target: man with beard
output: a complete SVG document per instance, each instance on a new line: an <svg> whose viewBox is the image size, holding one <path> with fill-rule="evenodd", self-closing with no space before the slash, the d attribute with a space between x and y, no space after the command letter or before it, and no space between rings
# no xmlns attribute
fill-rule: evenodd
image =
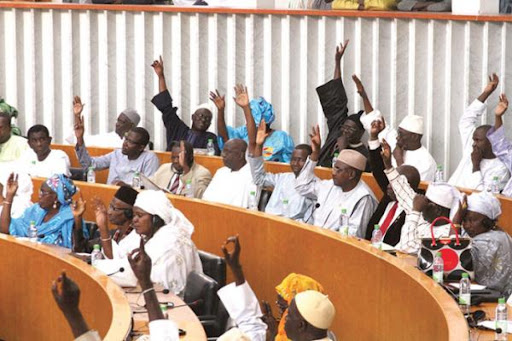
<svg viewBox="0 0 512 341"><path fill-rule="evenodd" d="M97 157L90 157L84 142L84 130L83 117L78 117L74 128L77 141L75 148L76 153L80 163L84 168L92 167L96 170L101 170L109 168L109 173L107 183L116 185L131 184L135 173L141 173L148 177L153 175L159 166L159 162L158 158L153 152L145 151L146 146L149 142L149 134L145 129L140 127L132 128L124 138L122 149L117 149L105 155Z"/></svg>

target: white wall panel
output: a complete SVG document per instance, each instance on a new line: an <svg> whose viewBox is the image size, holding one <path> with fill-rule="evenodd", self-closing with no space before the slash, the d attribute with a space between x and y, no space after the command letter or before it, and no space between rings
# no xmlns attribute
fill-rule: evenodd
<svg viewBox="0 0 512 341"><path fill-rule="evenodd" d="M127 107L134 107L139 111L158 149L165 149L165 132L158 111L149 103L159 86L150 64L161 54L164 59L167 82L180 116L189 124L193 107L208 100L208 91L216 89L226 95L228 124L242 124L243 117L233 101L233 87L237 82L246 83L252 96L262 95L272 102L278 115L273 128L289 130L296 143L307 142L310 125L319 123L324 137L328 133L315 88L332 77L335 45L346 38L351 40L342 64L343 78L349 98L350 113L363 108L350 76L355 73L361 77L374 104L386 115L388 123L396 125L406 114L415 113L425 116L425 132L424 143L449 173L455 168L461 151L457 123L465 107L480 93L489 73L496 72L502 80L500 91L512 90L512 76L507 64L512 56L512 27L509 23L430 20L241 14L130 12L11 9L3 8L0 14L0 95L19 109L22 115L18 121L24 131L37 122L47 124L58 143L70 132L73 94L79 94L85 103L86 127L92 133L113 129L116 115ZM489 111L481 123L493 119L492 111L497 102L498 91L489 98Z"/></svg>

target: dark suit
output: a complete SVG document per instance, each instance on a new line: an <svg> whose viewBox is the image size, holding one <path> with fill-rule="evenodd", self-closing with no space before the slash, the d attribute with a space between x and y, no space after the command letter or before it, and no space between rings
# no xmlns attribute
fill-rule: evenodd
<svg viewBox="0 0 512 341"><path fill-rule="evenodd" d="M384 172L384 165L380 154L381 149L380 147L375 150L369 150L369 162L371 166L372 173L384 194L378 205L376 210L372 216L367 227L365 239L371 240L374 225L379 223L388 205L392 200L386 193L389 182L385 173ZM405 220L406 214L404 210L389 226L384 237L384 243L394 246L400 241L401 230Z"/></svg>

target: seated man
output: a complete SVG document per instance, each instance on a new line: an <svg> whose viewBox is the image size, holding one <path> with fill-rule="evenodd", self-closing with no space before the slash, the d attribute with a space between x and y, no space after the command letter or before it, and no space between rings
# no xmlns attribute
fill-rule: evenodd
<svg viewBox="0 0 512 341"><path fill-rule="evenodd" d="M508 107L508 100L505 94L500 95L500 101L495 110L495 123L494 127L490 128L487 133L487 137L492 147L492 151L501 162L508 168L509 172L512 172L512 145L508 139L505 136L502 117L505 113ZM510 197L512 196L512 179L509 179L502 192L503 195Z"/></svg>
<svg viewBox="0 0 512 341"><path fill-rule="evenodd" d="M13 162L18 160L21 156L29 147L26 139L20 136L12 135L11 114L0 111L0 162L3 163L2 167L6 167L9 163L11 166Z"/></svg>
<svg viewBox="0 0 512 341"><path fill-rule="evenodd" d="M150 179L152 181L161 188L168 189L171 193L179 195L186 195L186 183L190 180L193 190L193 197L201 199L212 178L212 176L208 169L194 162L194 153L192 145L188 142L182 140L179 142L175 141L171 142L171 159L172 163L167 163L160 166L160 167Z"/></svg>
<svg viewBox="0 0 512 341"><path fill-rule="evenodd" d="M455 186L479 190L490 190L493 185L495 177L498 177L498 182L499 190L502 190L510 178L510 173L505 164L497 158L492 151L492 147L486 135L491 127L490 125L485 125L477 126L480 118L487 108L485 102L498 85L499 80L496 74L489 78L489 83L481 94L465 111L459 122L459 131L461 136L463 152L462 158L457 168L449 180L449 183Z"/></svg>
<svg viewBox="0 0 512 341"><path fill-rule="evenodd" d="M401 231L400 242L394 247L398 250L405 253L416 253L420 249L421 243L421 238L431 237L431 223L438 217L445 216L443 217L452 218L458 210L460 194L456 188L446 183L430 183L424 196L416 193L412 188L405 176L401 175L393 168L391 158L391 148L384 139L382 145L382 157L385 167L385 171L400 206L406 213L405 221ZM435 226L434 231L434 237L449 237L451 226L444 221L438 221Z"/></svg>
<svg viewBox="0 0 512 341"><path fill-rule="evenodd" d="M367 227L365 239L371 240L375 223L379 225L383 235L383 242L390 245L394 246L399 242L401 234L402 227L405 221L406 213L402 207L398 203L397 198L384 172L384 166L381 155L381 148L378 139L378 133L381 129L382 121L373 121L370 137L368 144L370 158L369 163L371 166L372 173L380 188L384 194L379 203L375 212L371 218ZM403 165L397 168L397 172L405 177L413 190L418 193L418 186L420 182L420 175L416 168L407 165Z"/></svg>
<svg viewBox="0 0 512 341"><path fill-rule="evenodd" d="M75 126L75 132L77 139L75 150L80 163L84 168L93 167L97 170L109 169L107 184L115 184L119 185L126 184L131 184L135 173L139 172L149 177L155 173L159 166L159 161L157 156L151 151L144 151L149 141L149 134L145 129L140 127L132 128L124 139L123 145L122 149L117 149L103 156L95 157L90 157L84 142L84 131L83 118L79 117Z"/></svg>
<svg viewBox="0 0 512 341"><path fill-rule="evenodd" d="M136 232L129 234L121 244L116 246L119 252L114 253L114 259L97 260L97 267L106 273L113 273L124 267L125 271L116 273L110 277L121 286L133 286L137 285L137 279L129 265L128 254L132 256L141 243L142 238L144 242L144 247L152 262L151 281L160 284L165 288L176 294L183 292L188 274L192 271L202 272L202 267L196 247L191 238L195 228L186 217L179 210L175 209L163 191L144 190L139 193L134 205L133 226Z"/></svg>
<svg viewBox="0 0 512 341"><path fill-rule="evenodd" d="M256 203L259 197L259 188L253 182L250 166L247 163L245 156L247 148L246 141L239 139L232 139L227 142L223 148L222 155L224 166L217 170L211 182L203 195L203 199L215 202L232 205L244 208L248 208L250 193L254 190Z"/></svg>
<svg viewBox="0 0 512 341"><path fill-rule="evenodd" d="M107 258L112 259L117 252L116 247L122 244L125 239L130 233L134 233L132 224L133 216L133 206L137 197L138 193L135 189L127 186L121 186L116 192L109 205L108 210L105 206L102 201L97 198L93 198L93 205L95 213L96 221L99 231L100 237L90 240L84 246L84 250L79 251L91 253L95 244L101 245L103 253ZM109 225L117 227L109 230Z"/></svg>
<svg viewBox="0 0 512 341"><path fill-rule="evenodd" d="M86 135L84 139L87 145L91 147L116 148L121 148L123 144L124 138L131 129L137 127L140 121L140 117L136 110L128 108L118 115L115 125L115 130L107 133L103 133L95 135ZM80 96L75 96L73 102L74 122L76 123L81 118L81 114L85 105L81 101ZM65 140L66 143L73 145L77 142L75 134L70 134Z"/></svg>
<svg viewBox="0 0 512 341"><path fill-rule="evenodd" d="M463 211L460 217L464 229L472 239L472 246L471 251L475 273L475 281L492 289L500 291L505 298L512 294L512 240L511 236L497 225L497 221L502 212L500 201L494 196L486 192L476 192L467 197L467 209L462 206Z"/></svg>
<svg viewBox="0 0 512 341"><path fill-rule="evenodd" d="M61 150L52 150L50 147L52 139L47 128L42 125L34 125L27 132L28 143L30 147L21 156L17 163L18 170L25 172L34 177L49 177L54 174L63 174L70 177L70 162L69 158L65 152Z"/></svg>
<svg viewBox="0 0 512 341"><path fill-rule="evenodd" d="M361 112L348 116L347 97L341 77L341 60L349 41L345 40L345 45L341 44L336 48L335 61L335 69L333 79L316 89L327 121L328 131L328 135L325 142L320 151L318 165L325 167L332 167L335 153L339 153L342 149L350 149L355 150L367 157L368 151L361 141L361 138L364 133L364 129L360 121Z"/></svg>
<svg viewBox="0 0 512 341"><path fill-rule="evenodd" d="M402 0L397 4L397 9L401 11L418 11L439 12L451 12L451 0Z"/></svg>
<svg viewBox="0 0 512 341"><path fill-rule="evenodd" d="M290 165L293 172L272 174L265 171L262 153L264 142L267 136L265 120L263 118L258 129L253 156L248 159L255 185L263 187L273 187L272 194L265 208L265 212L286 217L297 220L303 219L306 212L311 208L313 201L300 195L295 189L295 182L297 177L300 173L308 157L312 151L310 146L305 144L297 145L292 154ZM287 202L286 206L284 203L285 199Z"/></svg>
<svg viewBox="0 0 512 341"><path fill-rule="evenodd" d="M223 142L236 138L242 139L251 145L249 142L251 132L248 125L251 125L254 129L257 123L259 126L261 120L266 121L266 132L268 136L263 147L263 158L268 161L286 162L290 162L291 156L294 146L292 138L284 131L271 129L270 127L275 117L273 106L262 97L255 99L249 101L247 88L242 85L236 85L235 90L236 97L235 102L243 109L245 120L247 125L235 128L226 126L224 116L224 97L212 92L210 94L210 98L216 105L218 109L218 116L217 127L219 134ZM222 149L224 143L220 143ZM249 151L251 154L251 147Z"/></svg>
<svg viewBox="0 0 512 341"><path fill-rule="evenodd" d="M170 151L172 141L177 141L184 140L192 144L193 148L207 148L208 141L212 140L215 150L215 155L220 155L220 151L217 142L217 135L207 131L211 124L212 116L212 112L208 109L208 105L202 105L197 108L192 116L192 127L187 126L177 115L178 108L173 106L172 99L167 87L164 74L164 68L161 56L159 60L155 60L152 65L155 72L159 79L159 94L153 97L152 102L158 110L162 112L162 119L166 128L167 151Z"/></svg>
<svg viewBox="0 0 512 341"><path fill-rule="evenodd" d="M343 208L348 216L348 234L361 238L365 238L368 223L377 205L376 199L371 189L361 180L361 176L366 166L367 160L363 155L356 151L347 149L341 151L332 172L332 180L319 180L313 173L318 160L321 142L319 127L315 126L311 135L312 149L313 151L296 180L296 189L299 194L317 201L316 209L312 215L312 224L336 231L340 230L340 219ZM308 223L309 218L304 222Z"/></svg>

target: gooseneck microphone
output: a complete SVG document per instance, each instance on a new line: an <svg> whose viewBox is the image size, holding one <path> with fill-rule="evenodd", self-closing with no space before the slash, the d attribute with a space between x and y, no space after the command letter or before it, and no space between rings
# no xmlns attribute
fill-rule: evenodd
<svg viewBox="0 0 512 341"><path fill-rule="evenodd" d="M120 267L118 270L109 274L106 275L108 276L112 276L118 273L121 273L125 271L124 267Z"/></svg>
<svg viewBox="0 0 512 341"><path fill-rule="evenodd" d="M309 221L312 217L316 209L320 207L321 206L320 203L316 203L313 208L308 218L303 222L308 223L309 223Z"/></svg>

